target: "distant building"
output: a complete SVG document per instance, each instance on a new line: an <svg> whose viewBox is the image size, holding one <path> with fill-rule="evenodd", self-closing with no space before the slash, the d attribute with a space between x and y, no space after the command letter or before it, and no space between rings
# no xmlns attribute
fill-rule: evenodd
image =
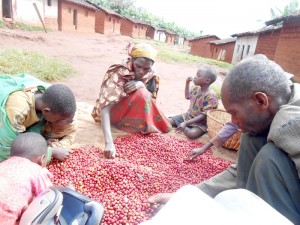
<svg viewBox="0 0 300 225"><path fill-rule="evenodd" d="M155 31L154 40L162 42L166 42L166 34L164 29L158 28L160 29L158 29Z"/></svg>
<svg viewBox="0 0 300 225"><path fill-rule="evenodd" d="M96 10L95 21L95 32L105 34L120 34L121 32L121 22L123 17L115 12L111 10L105 8L101 6L95 5L96 8L98 8L97 12Z"/></svg>
<svg viewBox="0 0 300 225"><path fill-rule="evenodd" d="M123 17L122 21L121 22L121 34L124 35L132 37L135 37L146 38L146 35L147 29L149 25L146 23L139 20L134 19L126 17Z"/></svg>
<svg viewBox="0 0 300 225"><path fill-rule="evenodd" d="M233 54L236 40L235 38L227 38L229 39L224 39L212 41L208 42L210 43L211 52L211 56L210 58L229 63L233 62L232 61Z"/></svg>
<svg viewBox="0 0 300 225"><path fill-rule="evenodd" d="M95 32L95 13L97 9L93 4L91 4L84 0L59 0L58 9L58 27L59 31L63 31L86 32Z"/></svg>
<svg viewBox="0 0 300 225"><path fill-rule="evenodd" d="M300 13L296 13L298 14L294 14L277 18L266 22L266 25L271 25L275 24L279 22L283 22L283 24L275 53L274 60L276 62L283 67L284 70L295 75L294 80L300 83Z"/></svg>
<svg viewBox="0 0 300 225"><path fill-rule="evenodd" d="M41 22L35 9L33 3L36 3L38 9L42 19L46 27L46 28L50 28L54 30L58 30L58 24L57 20L58 12L58 0L37 1L27 0L0 0L0 11L1 15L4 19L8 19L12 21L22 22L31 25L38 26L42 26Z"/></svg>
<svg viewBox="0 0 300 225"><path fill-rule="evenodd" d="M277 27L266 27L256 31L247 32L236 34L231 35L237 38L233 55L232 64L235 64L245 58L252 55L257 54L262 54L266 55L269 59L274 59L275 50L276 50L281 30L281 26Z"/></svg>
<svg viewBox="0 0 300 225"><path fill-rule="evenodd" d="M217 35L205 35L189 40L191 48L190 52L191 54L207 58L210 58L211 56L211 51L209 42L219 40L221 39L216 36Z"/></svg>

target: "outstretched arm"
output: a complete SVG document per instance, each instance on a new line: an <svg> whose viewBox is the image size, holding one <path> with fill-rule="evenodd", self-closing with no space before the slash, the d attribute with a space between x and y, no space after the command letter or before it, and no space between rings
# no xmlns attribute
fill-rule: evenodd
<svg viewBox="0 0 300 225"><path fill-rule="evenodd" d="M115 157L116 151L113 141L113 139L111 131L110 115L111 109L114 106L112 105L108 105L103 108L102 107L101 114L102 128L105 140L105 146L104 153L104 157L109 159Z"/></svg>

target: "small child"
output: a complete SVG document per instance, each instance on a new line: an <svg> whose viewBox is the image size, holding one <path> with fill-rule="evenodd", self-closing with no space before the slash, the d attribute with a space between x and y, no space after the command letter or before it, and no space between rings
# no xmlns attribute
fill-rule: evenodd
<svg viewBox="0 0 300 225"><path fill-rule="evenodd" d="M50 180L51 174L45 167L47 163L47 144L45 139L39 134L31 132L23 133L17 136L14 140L11 147L11 157L8 159L0 163L0 209L0 225L17 225L21 216L33 199L41 193L49 188L52 184Z"/></svg>
<svg viewBox="0 0 300 225"><path fill-rule="evenodd" d="M196 75L194 78L188 77L186 81L185 92L185 98L190 100L190 106L189 110L185 113L181 115L174 116L169 118L170 122L173 126L177 126L176 131L182 131L188 138L195 139L200 137L207 132L207 112L214 109L217 109L218 105L218 100L214 91L209 87L215 81L217 77L216 73L214 69L208 66L203 66L198 70ZM190 82L193 81L196 87L194 87L190 92Z"/></svg>

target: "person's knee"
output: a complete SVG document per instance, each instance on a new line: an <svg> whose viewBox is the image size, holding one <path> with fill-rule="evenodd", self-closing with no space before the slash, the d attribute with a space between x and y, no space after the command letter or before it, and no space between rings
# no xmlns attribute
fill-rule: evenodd
<svg viewBox="0 0 300 225"><path fill-rule="evenodd" d="M273 143L268 143L259 151L254 161L253 166L256 167L257 171L260 171L261 174L264 174L276 165L277 163L278 162L285 157L287 157L286 153L285 153L280 149L276 147Z"/></svg>
<svg viewBox="0 0 300 225"><path fill-rule="evenodd" d="M204 133L203 131L199 129L195 129L191 128L192 129L187 128L184 130L184 134L189 138L192 139L196 139L202 136Z"/></svg>

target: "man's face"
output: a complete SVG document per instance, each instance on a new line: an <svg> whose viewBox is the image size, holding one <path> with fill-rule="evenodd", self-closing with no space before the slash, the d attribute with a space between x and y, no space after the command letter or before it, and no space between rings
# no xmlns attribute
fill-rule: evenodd
<svg viewBox="0 0 300 225"><path fill-rule="evenodd" d="M232 102L226 86L222 87L222 100L224 107L229 114L230 112L232 122L236 124L244 133L248 133L254 136L262 133L268 130L272 121L272 117L267 109L263 109L256 100L255 98L251 98L247 99L242 102Z"/></svg>
<svg viewBox="0 0 300 225"><path fill-rule="evenodd" d="M135 75L138 80L142 79L149 71L150 73L153 64L152 62L143 58L136 58L133 62L133 67Z"/></svg>

